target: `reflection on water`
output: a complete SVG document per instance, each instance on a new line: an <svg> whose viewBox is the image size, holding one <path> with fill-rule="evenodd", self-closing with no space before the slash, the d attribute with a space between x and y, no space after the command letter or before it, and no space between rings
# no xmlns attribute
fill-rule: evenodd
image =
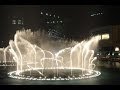
<svg viewBox="0 0 120 90"><path fill-rule="evenodd" d="M115 66L112 62L112 65L110 62L96 62L96 64L100 67L96 67L96 71L97 70L101 72L101 75L97 77L88 79L74 80L70 80L66 81L68 80L62 81L39 81L27 80L23 80L8 78L9 77L5 78L0 78L0 84L3 85L100 85L109 84L111 85L116 84L114 85L118 84L119 86L120 82L120 70L119 63L115 63ZM0 76L2 77L1 73ZM99 63L99 65L97 64Z"/></svg>
<svg viewBox="0 0 120 90"><path fill-rule="evenodd" d="M95 85L100 84L94 79L96 78L91 79L87 80L89 79L80 80L76 80L62 81L35 81L21 80L8 78L7 80L7 78L5 79L0 80L1 85L2 84L9 85Z"/></svg>

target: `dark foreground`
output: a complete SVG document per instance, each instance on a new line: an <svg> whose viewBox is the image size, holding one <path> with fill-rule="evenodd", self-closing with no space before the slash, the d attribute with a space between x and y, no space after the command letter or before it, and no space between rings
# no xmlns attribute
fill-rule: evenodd
<svg viewBox="0 0 120 90"><path fill-rule="evenodd" d="M14 79L6 77L7 78L1 78L0 80L0 84L3 85L108 85L106 84L113 85L119 85L120 83L120 69L116 68L110 68L100 67L96 70L99 70L101 73L101 75L97 77L88 79L77 80L73 80L65 81L67 80L63 81L40 81L24 80Z"/></svg>

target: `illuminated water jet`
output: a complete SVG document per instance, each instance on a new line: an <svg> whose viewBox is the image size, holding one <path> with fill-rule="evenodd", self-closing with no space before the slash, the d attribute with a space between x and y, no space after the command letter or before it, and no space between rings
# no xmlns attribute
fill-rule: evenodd
<svg viewBox="0 0 120 90"><path fill-rule="evenodd" d="M90 40L86 41L85 40L79 43L78 42L76 43L72 46L66 47L64 49L66 42L60 41L62 42L57 43L57 41L54 41L56 45L58 47L62 47L61 50L59 50L55 52L51 51L54 49L48 50L46 50L51 48L49 45L51 44L46 45L46 43L43 45L42 41L39 42L41 46L39 46L31 41L31 39L33 39L35 33L34 33L29 30L25 31L17 32L14 37L14 41L12 40L10 40L9 45L8 47L4 49L4 60L6 63L6 52L9 52L12 58L17 64L17 70L8 73L11 78L23 79L32 80L66 80L81 79L95 77L100 75L101 74L99 71L95 71L94 69L95 67L94 60L96 60L96 57L94 57L94 50L96 47L99 40L98 36L92 37ZM54 45L50 45L53 47L56 46ZM47 40L46 36L43 40L46 39ZM41 36L40 40L42 38L42 34ZM29 34L29 36L26 35ZM49 39L48 42L50 42ZM44 48L48 47L47 48L47 49ZM59 46L62 45L64 46ZM55 47L54 50L56 49Z"/></svg>

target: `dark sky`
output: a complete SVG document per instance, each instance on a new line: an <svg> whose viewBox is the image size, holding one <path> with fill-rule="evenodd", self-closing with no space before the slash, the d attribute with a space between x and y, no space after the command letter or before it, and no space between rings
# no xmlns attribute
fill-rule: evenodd
<svg viewBox="0 0 120 90"><path fill-rule="evenodd" d="M66 30L67 32L71 32L76 34L77 32L77 34L85 32L85 33L90 32L88 31L94 28L108 25L120 24L120 6L104 5L62 5L56 6L58 5L49 6L45 5L47 6L42 6L47 8L51 9L49 8L56 10L56 13L60 15L60 16L64 18ZM92 17L90 15L93 13L97 13L97 12L99 13L100 12L104 14Z"/></svg>
<svg viewBox="0 0 120 90"><path fill-rule="evenodd" d="M120 24L120 6L102 5L0 5L0 11L1 11L0 18L1 22L0 23L5 22L7 22L5 18L3 21L3 18L11 13L16 14L16 13L25 17L29 18L26 22L35 21L39 23L39 15L41 10L44 10L49 11L57 15L58 15L63 18L64 23L65 27L65 31L68 35L69 34L74 37L78 37L83 34L86 33L88 33L91 29L103 26L109 25ZM95 13L104 13L101 15L99 15L92 17L90 15ZM2 36L2 34L5 33L4 36L6 33L7 32L11 32L12 34L12 31L6 30L7 31L2 31L2 28L0 32ZM2 14L3 17L1 17Z"/></svg>
<svg viewBox="0 0 120 90"><path fill-rule="evenodd" d="M39 20L39 14L41 9L43 9L47 11L51 11L63 18L65 25L66 29L65 29L68 33L69 31L74 32L83 32L90 31L88 30L96 27L97 27L106 25L119 23L120 19L120 6L115 6L105 5L107 6L101 5L11 5L7 6L1 5L0 7L4 8L3 11L4 12L8 11L4 14L13 13L19 13L19 15L22 15L30 18L30 20ZM91 18L90 14L95 13L97 12L102 12L103 14L104 15L100 15L92 17ZM34 17L35 13L37 15L38 13L38 16L36 17ZM12 9L12 13L10 10L8 9ZM4 11L5 9L6 11Z"/></svg>

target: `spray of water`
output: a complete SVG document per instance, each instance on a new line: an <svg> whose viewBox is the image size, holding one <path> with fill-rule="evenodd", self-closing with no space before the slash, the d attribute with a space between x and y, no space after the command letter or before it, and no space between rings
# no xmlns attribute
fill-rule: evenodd
<svg viewBox="0 0 120 90"><path fill-rule="evenodd" d="M17 31L14 37L14 40L10 40L9 45L8 47L3 50L4 52L4 59L5 63L7 61L6 56L6 52L9 52L13 60L17 63L17 70L9 73L10 77L15 78L21 79L38 80L66 80L79 79L95 77L100 75L100 72L94 70L95 67L94 60L96 60L96 57L94 57L94 51L97 46L98 40L99 42L99 37L97 36L93 37L89 40L85 40L81 42L76 42L74 41L70 42L63 40L55 41L51 40L48 38L46 33L35 32L31 32L31 30L27 30L23 31ZM38 74L33 74L33 73L37 73ZM28 73L29 71L29 75Z"/></svg>

